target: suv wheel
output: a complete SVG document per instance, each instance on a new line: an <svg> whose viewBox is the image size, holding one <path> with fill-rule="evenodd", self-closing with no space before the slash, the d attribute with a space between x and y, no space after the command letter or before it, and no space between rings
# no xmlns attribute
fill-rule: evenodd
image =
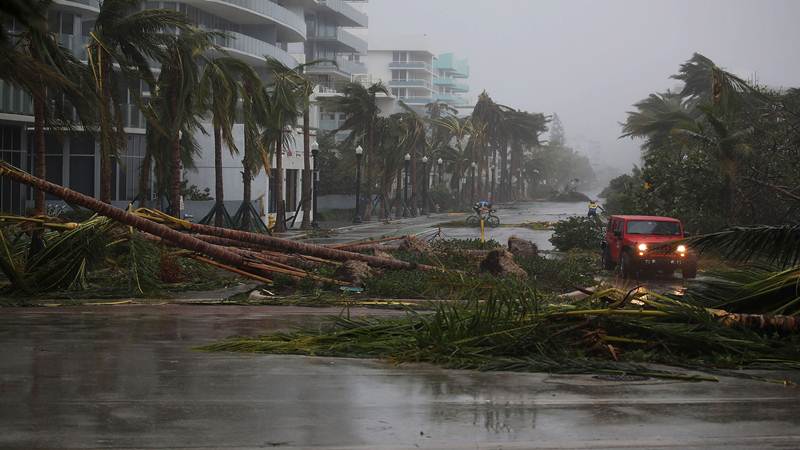
<svg viewBox="0 0 800 450"><path fill-rule="evenodd" d="M682 271L682 277L685 279L692 279L696 278L697 274L697 266L691 266L684 268Z"/></svg>
<svg viewBox="0 0 800 450"><path fill-rule="evenodd" d="M631 257L630 253L626 252L622 254L620 265L620 271L623 278L628 279L633 278L634 273L631 261Z"/></svg>
<svg viewBox="0 0 800 450"><path fill-rule="evenodd" d="M615 267L615 263L611 259L610 250L607 248L605 248L602 253L601 260L601 265L602 269L607 270L613 270Z"/></svg>

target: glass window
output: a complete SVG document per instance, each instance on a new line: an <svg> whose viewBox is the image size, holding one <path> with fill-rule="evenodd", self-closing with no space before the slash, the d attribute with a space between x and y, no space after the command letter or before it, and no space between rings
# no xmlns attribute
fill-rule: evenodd
<svg viewBox="0 0 800 450"><path fill-rule="evenodd" d="M680 224L676 222L660 221L629 221L627 225L627 234L652 235L680 236L681 234Z"/></svg>

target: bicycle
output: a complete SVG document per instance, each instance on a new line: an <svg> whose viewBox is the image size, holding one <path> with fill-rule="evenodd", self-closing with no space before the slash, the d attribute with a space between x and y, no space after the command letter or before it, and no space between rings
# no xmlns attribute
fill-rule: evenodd
<svg viewBox="0 0 800 450"><path fill-rule="evenodd" d="M470 226L479 226L482 218L485 224L492 228L496 228L500 225L500 221L498 217L494 214L496 210L492 209L485 210L484 208L480 210L476 210L474 214L471 215L466 218L466 224Z"/></svg>

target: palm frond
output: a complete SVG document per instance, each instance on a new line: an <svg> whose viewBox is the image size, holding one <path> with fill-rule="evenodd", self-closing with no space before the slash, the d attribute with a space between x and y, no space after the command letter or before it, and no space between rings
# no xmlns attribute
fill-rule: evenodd
<svg viewBox="0 0 800 450"><path fill-rule="evenodd" d="M689 243L699 251L713 251L719 253L726 258L737 261L763 260L784 267L797 266L800 262L800 225L764 226L751 227L735 227L723 231L690 238Z"/></svg>

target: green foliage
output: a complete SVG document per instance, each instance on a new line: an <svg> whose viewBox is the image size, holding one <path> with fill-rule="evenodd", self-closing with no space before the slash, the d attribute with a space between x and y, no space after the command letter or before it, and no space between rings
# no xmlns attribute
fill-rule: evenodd
<svg viewBox="0 0 800 450"><path fill-rule="evenodd" d="M605 192L607 212L616 213L642 213L677 217L693 232L712 232L731 225L764 224L777 225L796 215L800 197L790 188L800 176L797 145L800 140L800 96L797 90L775 91L765 87L751 84L720 68L703 55L695 54L673 78L684 81L682 91L653 94L636 104L623 126L623 136L642 139L643 166L629 175L613 180Z"/></svg>
<svg viewBox="0 0 800 450"><path fill-rule="evenodd" d="M189 180L183 180L181 183L181 194L186 200L193 201L205 201L214 200L210 193L210 188L206 187L207 188L201 190L198 186L195 185L187 186Z"/></svg>
<svg viewBox="0 0 800 450"><path fill-rule="evenodd" d="M595 284L594 279L599 267L596 254L581 252L570 252L562 257L552 258L547 258L539 256L517 260L519 265L527 272L531 280L531 284L541 291L558 293L571 291L576 288L590 286Z"/></svg>
<svg viewBox="0 0 800 450"><path fill-rule="evenodd" d="M567 251L575 249L598 251L603 237L603 228L599 218L577 217L572 217L558 222L553 225L554 231L550 241L558 251Z"/></svg>
<svg viewBox="0 0 800 450"><path fill-rule="evenodd" d="M800 354L796 340L759 334L748 329L726 326L704 309L660 297L654 301L640 294L635 297L647 306L624 307L623 292L609 291L576 303L556 303L532 290L506 283L488 291L476 291L466 295L464 301L436 303L433 314L410 313L401 318L335 319L329 326L251 338L238 338L206 346L204 350L386 358L400 362L428 362L461 369L532 371L555 373L624 373L699 381L716 378L653 368L639 362L672 364L717 373L724 368L739 369L743 367L800 369ZM622 306L609 307L604 297Z"/></svg>

